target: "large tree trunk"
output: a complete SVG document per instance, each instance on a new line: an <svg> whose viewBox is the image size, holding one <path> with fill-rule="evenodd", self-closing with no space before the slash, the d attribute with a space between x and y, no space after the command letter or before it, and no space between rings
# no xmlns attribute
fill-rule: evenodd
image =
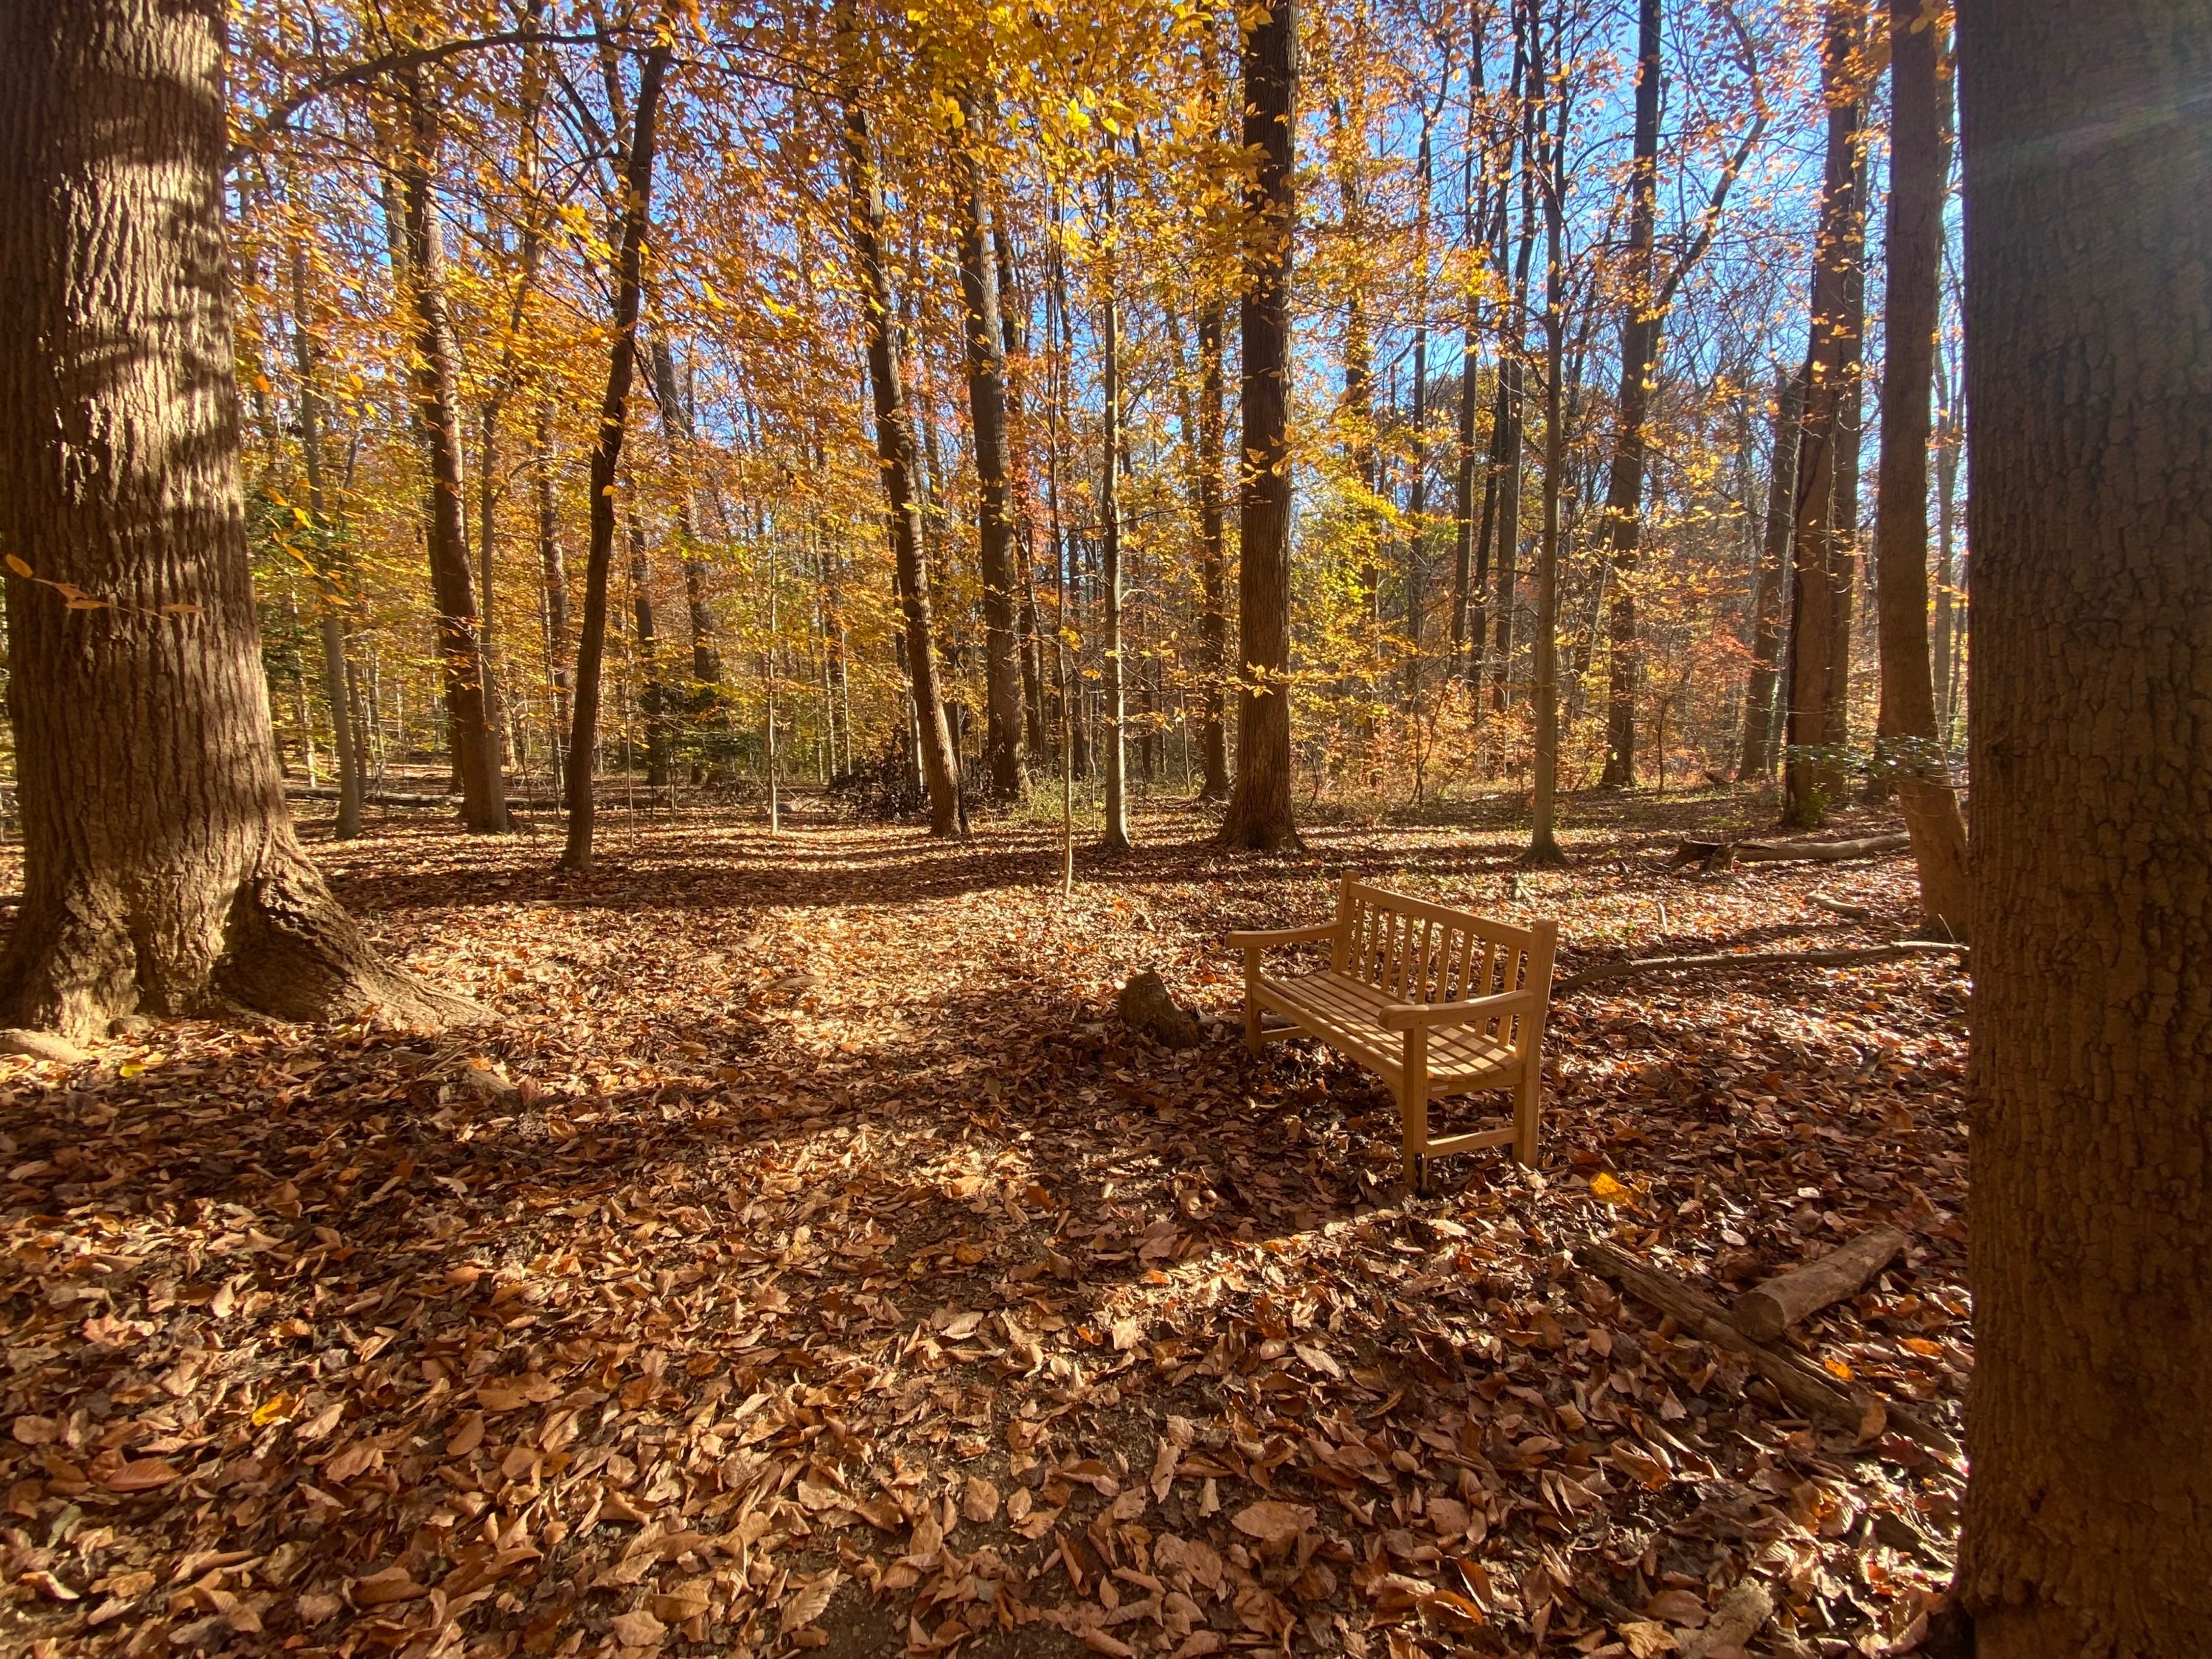
<svg viewBox="0 0 2212 1659"><path fill-rule="evenodd" d="M1292 813L1290 702L1290 582L1292 485L1287 415L1294 370L1290 301L1295 223L1296 104L1298 67L1296 0L1267 0L1264 12L1243 37L1244 143L1257 161L1245 188L1247 232L1242 323L1243 343L1239 638L1243 659L1237 775L1221 836L1227 844L1272 851L1298 844Z"/></svg>
<svg viewBox="0 0 2212 1659"><path fill-rule="evenodd" d="M672 49L659 44L645 54L624 170L625 194L616 268L615 309L608 377L590 465L589 543L571 738L564 788L568 823L560 866L575 874L587 874L592 867L595 805L593 781L600 719L610 577L616 528L615 491L635 372L643 248L650 222L658 109Z"/></svg>
<svg viewBox="0 0 2212 1659"><path fill-rule="evenodd" d="M295 838L277 775L247 551L222 225L222 7L134 0L19 0L0 9L0 544L9 550L9 694L24 845L23 898L0 963L0 1021L94 1036L122 1014L219 1012L237 1005L288 1018L349 1018L368 1011L433 1025L470 1009L385 963L333 897Z"/></svg>
<svg viewBox="0 0 2212 1659"><path fill-rule="evenodd" d="M1922 20L1923 0L1890 0L1893 126L1879 489L1875 537L1881 696L1876 742L1893 769L1899 799L1912 842L1926 925L1946 937L1964 938L1968 910L1966 834L1939 735L1930 672L1927 586L1929 465L1934 350L1939 316L1943 209L1949 160L1942 106L1948 100L1936 20Z"/></svg>
<svg viewBox="0 0 2212 1659"><path fill-rule="evenodd" d="M2212 726L2203 713L2212 652L2212 469L2207 448L2212 280L2202 207L2212 196L2212 5L2203 0L1969 0L1959 8L1971 543L1974 562L1972 749L1975 817L1971 1245L1976 1358L1966 1419L1972 1463L1958 1589L1975 1622L1978 1659L2194 1659L2212 1622L2212 1502L2206 1498L2206 1421L2212 1414L2212 1110L2206 1060L2212 1049Z"/></svg>
<svg viewBox="0 0 2212 1659"><path fill-rule="evenodd" d="M1838 532L1835 507L1851 262L1864 241L1856 190L1863 106L1856 58L1863 33L1861 0L1830 0L1824 49L1823 84L1827 106L1827 149L1811 289L1811 339L1806 408L1799 457L1793 544L1784 823L1799 827L1816 826L1842 793L1842 769L1832 747L1841 740L1841 720L1830 708L1838 632L1834 582Z"/></svg>
<svg viewBox="0 0 2212 1659"><path fill-rule="evenodd" d="M463 468L459 407L459 369L446 298L441 225L433 183L440 141L436 105L410 72L401 77L409 121L398 163L405 240L404 278L414 331L412 379L414 419L430 483L427 515L428 554L447 714L465 823L471 830L498 834L508 829L500 750L493 724L477 599L462 517Z"/></svg>
<svg viewBox="0 0 2212 1659"><path fill-rule="evenodd" d="M1771 771L1783 593L1790 548L1798 461L1807 380L1803 368L1778 386L1770 458L1769 486L1763 538L1753 599L1751 663L1746 696L1738 782L1752 782L1766 778Z"/></svg>
<svg viewBox="0 0 2212 1659"><path fill-rule="evenodd" d="M997 263L987 241L989 211L980 159L981 107L973 99L962 100L965 120L957 144L962 193L957 234L969 402L977 483L977 525L985 632L986 723L984 759L987 787L998 800L1018 800L1026 791L1021 668L1017 646L1012 523L1009 487L1011 463L1006 412L1005 344Z"/></svg>
<svg viewBox="0 0 2212 1659"><path fill-rule="evenodd" d="M1617 428L1608 481L1606 517L1613 568L1610 586L1607 755L1600 787L1627 789L1636 784L1636 704L1639 668L1635 595L1648 424L1661 327L1654 246L1655 240L1662 30L1660 0L1639 0L1639 31L1625 278L1628 287L1623 302Z"/></svg>

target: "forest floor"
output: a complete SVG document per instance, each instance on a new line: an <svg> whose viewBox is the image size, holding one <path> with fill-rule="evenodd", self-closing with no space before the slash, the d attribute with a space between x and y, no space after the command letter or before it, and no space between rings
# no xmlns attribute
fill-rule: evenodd
<svg viewBox="0 0 2212 1659"><path fill-rule="evenodd" d="M77 1066L0 1059L0 1233L5 1243L0 1652L404 1655L1350 1653L1866 1655L1910 1650L1950 1569L1960 1474L1872 1420L1858 1433L1794 1416L1768 1385L1577 1263L1577 1245L1601 1239L1721 1297L1878 1221L1908 1231L1910 1250L1872 1287L1786 1339L1835 1375L1955 1430L1971 1352L1964 1269L1964 975L1946 958L1598 984L1563 999L1553 1018L1541 1171L1489 1154L1444 1161L1432 1198L1399 1200L1395 1110L1376 1081L1301 1042L1244 1053L1225 927L1321 920L1342 867L1480 909L1562 921L1563 972L1619 956L1879 942L1914 920L1906 861L1670 874L1665 858L1685 828L1765 828L1760 802L1723 794L1569 802L1569 869L1513 876L1523 835L1504 796L1419 824L1322 823L1292 859L1224 854L1187 806L1147 807L1128 858L1083 854L1073 902L1060 898L1054 830L988 822L964 845L803 810L780 837L732 811L602 817L597 877L556 877L554 835L470 839L420 813L374 814L366 840L313 844L343 896L396 957L481 1000L491 1023L434 1040L372 1030L163 1023L105 1043ZM1114 993L1145 966L1218 1021L1200 1048L1170 1054L1120 1024ZM1747 1639L1732 1632L1743 1583L1770 1593L1773 1615ZM1860 922L1811 906L1816 892L1870 907Z"/></svg>

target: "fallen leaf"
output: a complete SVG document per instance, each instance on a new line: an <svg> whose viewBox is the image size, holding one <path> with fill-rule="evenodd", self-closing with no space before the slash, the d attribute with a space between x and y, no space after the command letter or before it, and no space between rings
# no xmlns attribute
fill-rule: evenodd
<svg viewBox="0 0 2212 1659"><path fill-rule="evenodd" d="M1284 1542L1313 1528L1318 1517L1313 1507L1266 1498L1251 1504L1233 1516L1231 1523L1237 1530L1267 1544Z"/></svg>

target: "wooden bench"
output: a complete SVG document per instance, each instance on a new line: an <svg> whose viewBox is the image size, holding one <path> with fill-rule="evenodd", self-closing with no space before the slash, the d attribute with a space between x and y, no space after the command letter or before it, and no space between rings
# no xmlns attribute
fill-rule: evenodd
<svg viewBox="0 0 2212 1659"><path fill-rule="evenodd" d="M1334 921L1310 927L1230 933L1226 943L1244 952L1246 1043L1256 1053L1267 1041L1310 1034L1382 1075L1400 1101L1407 1177L1416 1190L1425 1190L1430 1158L1510 1143L1516 1161L1533 1166L1537 1155L1541 1081L1541 1038L1548 1007L1558 925L1547 920L1523 928L1364 884L1343 875ZM1429 1102L1471 1092L1510 1089L1515 1097L1512 1127L1430 1139L1427 1121ZM1328 967L1280 975L1266 971L1262 954L1269 947L1323 942L1332 946ZM1264 1024L1267 1014L1279 1016L1287 1025Z"/></svg>

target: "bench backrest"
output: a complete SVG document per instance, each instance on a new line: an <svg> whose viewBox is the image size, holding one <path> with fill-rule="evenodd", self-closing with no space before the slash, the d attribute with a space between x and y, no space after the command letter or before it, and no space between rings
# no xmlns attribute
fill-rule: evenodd
<svg viewBox="0 0 2212 1659"><path fill-rule="evenodd" d="M1462 1001L1524 988L1535 988L1548 1000L1558 925L1547 920L1524 928L1358 881L1347 873L1340 878L1332 968L1378 988L1399 1002L1418 1003ZM1543 1023L1541 1010L1536 1016L1513 1018L1509 1039L1517 1049L1537 1036Z"/></svg>

